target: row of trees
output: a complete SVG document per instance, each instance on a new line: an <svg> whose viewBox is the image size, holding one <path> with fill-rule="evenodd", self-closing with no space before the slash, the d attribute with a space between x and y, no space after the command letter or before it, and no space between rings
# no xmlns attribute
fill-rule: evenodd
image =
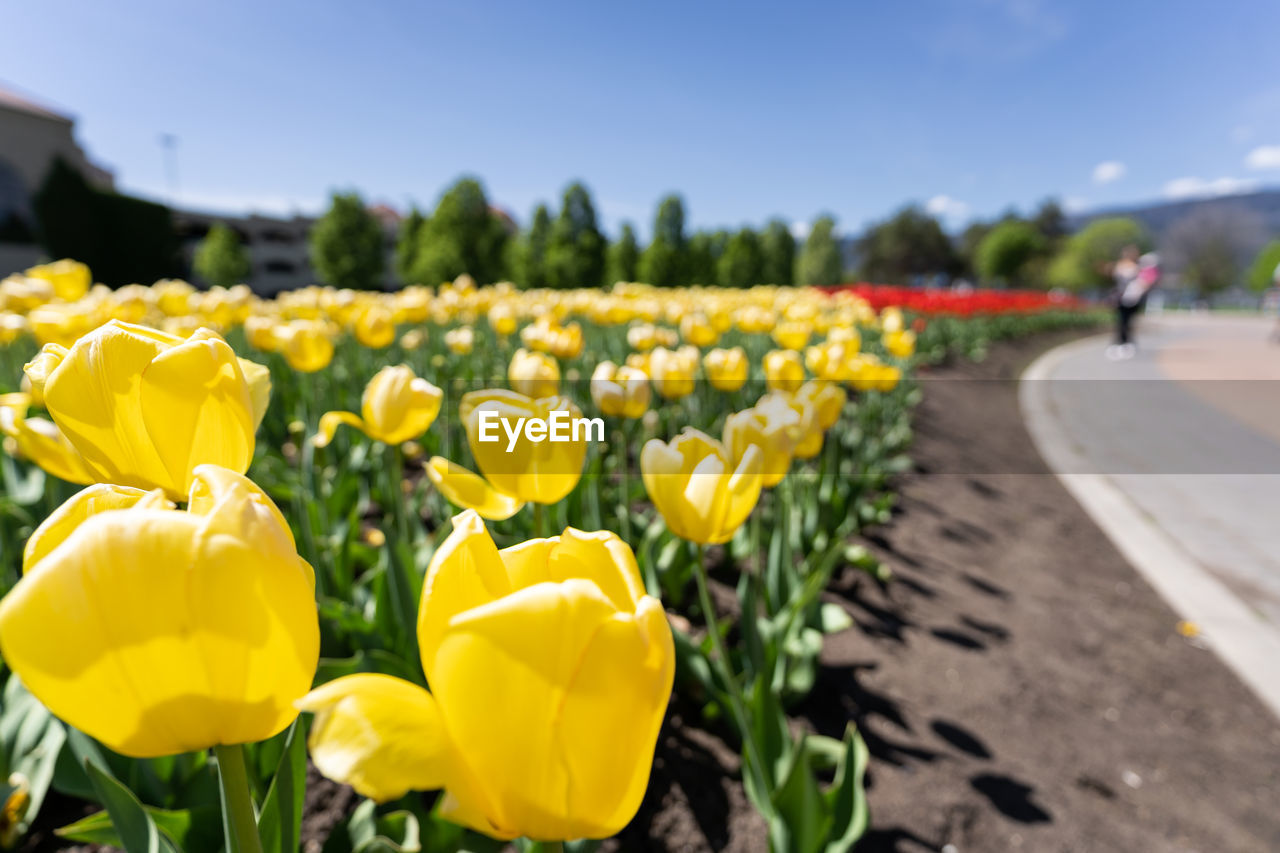
<svg viewBox="0 0 1280 853"><path fill-rule="evenodd" d="M786 222L776 218L761 229L686 231L683 199L673 193L660 201L649 245L641 247L632 223L623 223L617 240L611 243L601 230L590 191L578 181L565 188L558 211L539 203L527 228L513 234L507 218L491 206L479 181L464 177L444 193L430 216L415 208L403 219L395 243L393 273L403 282L438 283L467 273L481 283L510 279L525 287L563 288L604 285L619 281L643 281L662 286L693 284L837 284L846 274L833 218L824 215L816 221L800 247ZM311 261L320 281L343 287L379 287L384 277L384 237L380 226L357 195L335 195L330 209L318 222L311 234ZM197 272L215 282L214 267L223 272L239 268L230 232L211 233L206 242L217 246L197 255Z"/></svg>

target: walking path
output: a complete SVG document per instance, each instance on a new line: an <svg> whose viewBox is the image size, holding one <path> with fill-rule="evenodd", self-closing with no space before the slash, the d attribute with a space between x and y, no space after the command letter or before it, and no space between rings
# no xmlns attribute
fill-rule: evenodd
<svg viewBox="0 0 1280 853"><path fill-rule="evenodd" d="M1274 321L1255 317L1170 314L1145 318L1138 328L1139 351L1131 361L1108 361L1105 335L1076 342L1046 353L1024 372L1020 395L1027 426L1047 463L1119 548L1169 602L1280 717L1280 347L1268 340Z"/></svg>

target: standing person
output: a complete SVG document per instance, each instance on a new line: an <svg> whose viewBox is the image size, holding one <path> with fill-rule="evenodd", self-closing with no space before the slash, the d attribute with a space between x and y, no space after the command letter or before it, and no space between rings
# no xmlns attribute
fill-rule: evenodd
<svg viewBox="0 0 1280 853"><path fill-rule="evenodd" d="M1280 344L1280 264L1279 263L1273 273L1272 281L1273 287L1269 297L1277 316L1277 323L1271 334L1270 338L1273 343Z"/></svg>
<svg viewBox="0 0 1280 853"><path fill-rule="evenodd" d="M1132 319L1137 310L1141 295L1136 289L1141 268L1139 264L1139 250L1134 244L1125 247L1119 260L1112 265L1111 272L1114 283L1113 297L1115 301L1117 322L1115 343L1107 348L1106 354L1109 359L1116 360L1131 358L1136 350L1132 342Z"/></svg>

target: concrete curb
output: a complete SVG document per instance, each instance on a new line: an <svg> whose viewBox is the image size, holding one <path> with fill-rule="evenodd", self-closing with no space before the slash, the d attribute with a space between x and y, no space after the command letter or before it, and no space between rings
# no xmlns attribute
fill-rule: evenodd
<svg viewBox="0 0 1280 853"><path fill-rule="evenodd" d="M1280 631L1251 609L1202 566L1131 501L1105 474L1071 472L1088 471L1088 463L1056 420L1047 385L1057 365L1081 349L1095 347L1106 335L1065 344L1040 356L1024 371L1019 384L1019 401L1026 427L1046 464L1126 558L1179 615L1199 628L1213 650L1280 719Z"/></svg>

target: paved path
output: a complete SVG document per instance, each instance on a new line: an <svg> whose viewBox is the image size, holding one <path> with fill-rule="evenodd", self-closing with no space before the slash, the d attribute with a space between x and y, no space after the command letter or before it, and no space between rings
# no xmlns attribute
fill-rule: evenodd
<svg viewBox="0 0 1280 853"><path fill-rule="evenodd" d="M1186 619L1199 627L1212 647L1280 714L1280 347L1268 341L1274 321L1249 317L1170 314L1142 319L1138 332L1140 350L1132 360L1115 362L1105 358L1106 338L1093 338L1053 350L1030 367L1022 379L1022 402L1029 429L1050 466L1134 564Z"/></svg>

